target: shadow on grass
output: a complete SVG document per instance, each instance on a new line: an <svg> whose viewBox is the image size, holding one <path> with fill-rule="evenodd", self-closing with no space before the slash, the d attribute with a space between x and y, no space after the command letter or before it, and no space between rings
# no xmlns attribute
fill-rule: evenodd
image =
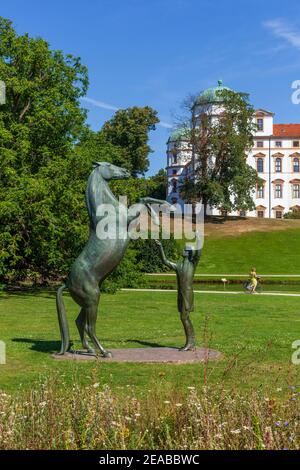
<svg viewBox="0 0 300 470"><path fill-rule="evenodd" d="M4 298L8 298L13 296L26 297L39 297L45 299L50 299L55 301L56 291L47 290L43 289L22 289L8 288L10 289L5 289L1 291L1 297Z"/></svg>
<svg viewBox="0 0 300 470"><path fill-rule="evenodd" d="M225 222L238 221L243 221L248 219L246 217L232 216L220 216L214 215L216 216L206 216L205 221L213 224L224 224Z"/></svg>
<svg viewBox="0 0 300 470"><path fill-rule="evenodd" d="M31 345L30 349L34 351L45 353L49 354L54 353L60 350L61 341L56 341L42 340L27 338L13 338L12 341L18 343L29 344ZM160 347L168 347L174 349L178 349L178 348L164 344L162 344L134 339L127 339L124 343L133 343L138 344L142 346L155 348ZM108 339L101 340L105 342L111 341ZM73 347L73 342L71 342L69 347Z"/></svg>
<svg viewBox="0 0 300 470"><path fill-rule="evenodd" d="M56 341L38 340L26 338L13 338L12 341L18 343L22 343L31 344L31 348L29 349L36 351L46 353L54 353L60 350L61 343L60 341Z"/></svg>
<svg viewBox="0 0 300 470"><path fill-rule="evenodd" d="M155 343L146 341L144 341L136 339L129 339L124 342L129 343L136 343L142 346L152 347L153 348L162 347L166 347L174 349L178 349L178 348L164 344Z"/></svg>

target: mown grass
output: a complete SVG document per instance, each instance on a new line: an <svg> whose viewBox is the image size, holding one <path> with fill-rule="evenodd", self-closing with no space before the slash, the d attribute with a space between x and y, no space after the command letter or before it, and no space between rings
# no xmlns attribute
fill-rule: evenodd
<svg viewBox="0 0 300 470"><path fill-rule="evenodd" d="M39 375L58 371L67 383L72 383L74 375L82 385L90 383L92 370L100 384L106 383L119 394L126 385L134 386L141 391L158 384L167 390L186 390L188 386L199 386L219 383L244 389L258 388L271 389L298 385L300 376L300 366L291 364L292 342L300 338L299 298L242 295L230 296L215 294L196 294L196 311L192 314L199 345L207 345L223 353L223 360L214 363L177 365L165 364L132 364L103 362L81 363L66 361L55 361L50 355L59 349L59 334L56 316L54 293L40 292L33 294L1 294L0 302L1 339L7 343L7 365L0 365L0 389L13 392L30 388ZM102 295L101 310L97 323L98 336L107 348L128 347L182 346L184 341L183 333L176 309L176 292L119 292L114 295ZM72 337L75 341L75 347L80 347L74 321L79 309L66 294L65 299Z"/></svg>
<svg viewBox="0 0 300 470"><path fill-rule="evenodd" d="M299 274L300 258L300 229L289 229L287 230L264 232L254 232L221 237L211 235L205 238L204 246L201 261L198 267L198 272L210 274L220 273L235 274L239 274L248 273L251 267L255 266L260 273L267 274Z"/></svg>
<svg viewBox="0 0 300 470"><path fill-rule="evenodd" d="M55 361L50 355L59 348L59 337L53 293L40 291L35 293L1 294L0 305L1 338L7 344L7 365L0 365L0 449L257 449L300 449L299 412L300 365L291 364L292 342L300 338L299 298L269 297L244 295L196 294L196 310L193 315L199 345L209 346L223 352L221 361L201 364L132 364L127 363ZM103 295L97 333L107 348L130 347L181 346L184 339L176 308L176 292L119 292L114 295ZM72 337L77 338L74 320L79 308L65 295ZM76 339L75 346L81 347Z"/></svg>

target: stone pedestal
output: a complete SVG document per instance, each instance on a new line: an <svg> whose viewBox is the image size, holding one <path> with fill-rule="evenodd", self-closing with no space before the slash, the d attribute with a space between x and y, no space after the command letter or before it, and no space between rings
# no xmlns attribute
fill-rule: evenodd
<svg viewBox="0 0 300 470"><path fill-rule="evenodd" d="M115 349L110 349L112 357L108 358L104 358L100 356L97 357L84 351L70 351L63 355L54 354L52 357L57 360L93 361L98 360L105 362L122 362L145 363L199 363L207 361L214 361L221 358L221 353L212 349L198 348L192 351L181 351L175 348L165 347L155 347L153 348L137 348Z"/></svg>

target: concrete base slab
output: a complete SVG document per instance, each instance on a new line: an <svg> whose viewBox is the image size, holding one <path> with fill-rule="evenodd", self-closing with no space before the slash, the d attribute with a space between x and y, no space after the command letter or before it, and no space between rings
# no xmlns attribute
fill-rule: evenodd
<svg viewBox="0 0 300 470"><path fill-rule="evenodd" d="M175 348L165 347L156 347L152 348L137 348L115 349L110 350L112 357L106 358L99 356L92 355L84 351L69 351L63 355L53 354L53 358L57 360L93 361L98 360L105 362L122 362L145 363L193 363L218 360L221 358L221 353L215 350L204 348L197 348L192 351L181 351Z"/></svg>

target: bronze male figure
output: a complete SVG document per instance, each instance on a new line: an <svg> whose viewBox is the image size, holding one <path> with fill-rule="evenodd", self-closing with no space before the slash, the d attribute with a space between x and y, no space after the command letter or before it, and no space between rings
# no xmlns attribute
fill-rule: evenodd
<svg viewBox="0 0 300 470"><path fill-rule="evenodd" d="M195 348L196 342L194 330L190 317L190 312L194 311L194 303L193 280L197 265L200 259L202 250L200 236L198 232L196 232L196 237L197 241L195 249L187 244L183 252L183 259L176 263L169 261L166 257L161 243L158 239L156 242L159 247L162 260L165 265L176 272L177 280L177 290L178 294L177 299L177 306L184 329L186 338L186 342L184 346L181 350L184 351L190 350Z"/></svg>

